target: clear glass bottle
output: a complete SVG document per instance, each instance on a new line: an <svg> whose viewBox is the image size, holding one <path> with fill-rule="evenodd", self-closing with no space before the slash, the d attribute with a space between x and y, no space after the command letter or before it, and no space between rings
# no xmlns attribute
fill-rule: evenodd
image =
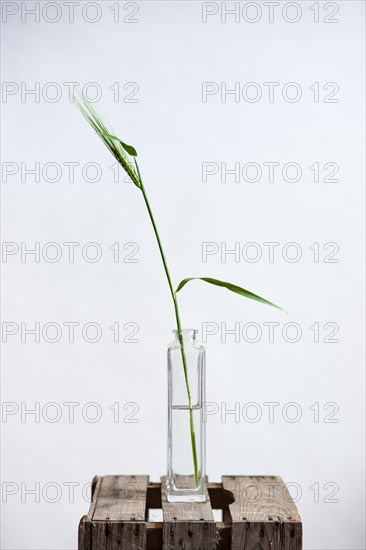
<svg viewBox="0 0 366 550"><path fill-rule="evenodd" d="M205 502L206 496L205 447L206 443L205 424L203 414L203 406L205 402L205 349L196 340L197 330L186 329L181 331L173 330L175 338L168 348L168 452L167 497L169 502Z"/></svg>

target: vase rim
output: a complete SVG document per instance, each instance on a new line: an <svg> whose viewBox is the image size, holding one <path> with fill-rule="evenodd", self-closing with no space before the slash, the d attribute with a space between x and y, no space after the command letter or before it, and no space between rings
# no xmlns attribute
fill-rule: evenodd
<svg viewBox="0 0 366 550"><path fill-rule="evenodd" d="M175 336L179 336L177 335L180 334L183 336L190 336L194 337L197 335L198 331L197 329L192 329L188 328L190 329L182 329L178 331L177 329L174 329L173 332Z"/></svg>

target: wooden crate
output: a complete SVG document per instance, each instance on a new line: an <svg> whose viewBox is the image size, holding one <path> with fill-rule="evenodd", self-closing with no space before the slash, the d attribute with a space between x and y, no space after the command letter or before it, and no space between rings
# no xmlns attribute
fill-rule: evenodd
<svg viewBox="0 0 366 550"><path fill-rule="evenodd" d="M149 476L141 475L130 476L107 476L93 478L92 501L88 514L81 519L79 527L79 550L298 550L302 550L302 522L296 507L282 479L276 476L222 476L222 483L207 483L208 499L206 503L199 504L167 502L165 490L165 478L161 478L161 483L150 483ZM159 522L149 520L149 510L162 509L163 521ZM222 520L215 522L213 510L222 510Z"/></svg>

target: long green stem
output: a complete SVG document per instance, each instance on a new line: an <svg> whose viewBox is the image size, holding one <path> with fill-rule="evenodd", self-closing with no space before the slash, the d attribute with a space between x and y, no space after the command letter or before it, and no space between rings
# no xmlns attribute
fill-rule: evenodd
<svg viewBox="0 0 366 550"><path fill-rule="evenodd" d="M184 371L186 385L188 398L190 421L190 426L191 440L193 459L194 464L195 480L197 486L199 482L198 475L198 467L197 456L196 441L194 424L192 402L190 386L189 382L187 365L186 356L181 326L180 320L177 300L176 295L174 301L176 317L178 333L181 349Z"/></svg>
<svg viewBox="0 0 366 550"><path fill-rule="evenodd" d="M165 255L163 249L159 234L153 215L146 193L137 161L134 159L139 179L140 187L149 215L157 241L162 260L174 306L177 327L181 350L188 401L190 420L190 426L191 442L193 458L195 479L196 485L199 483L199 479L196 440L193 413L191 392L188 373L187 362L183 338L180 318L177 297L171 279Z"/></svg>

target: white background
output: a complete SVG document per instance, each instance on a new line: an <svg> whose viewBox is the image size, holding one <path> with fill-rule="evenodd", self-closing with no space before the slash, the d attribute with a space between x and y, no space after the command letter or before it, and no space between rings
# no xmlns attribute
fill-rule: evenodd
<svg viewBox="0 0 366 550"><path fill-rule="evenodd" d="M20 10L2 23L2 80L16 93L3 95L3 170L20 169L3 182L2 240L19 248L19 252L3 257L3 330L20 326L3 347L2 387L5 410L16 414L2 416L2 548L9 550L76 549L78 520L89 508L82 492L94 475L147 473L156 481L166 470L166 351L174 324L173 309L153 234L139 190L129 182L114 183L110 155L70 102L64 82L97 83L103 95L96 105L109 118L117 134L137 148L142 171L175 283L188 276L211 276L237 283L285 307L289 315L200 282L192 282L180 295L183 326L199 329L202 342L202 323L217 323L218 333L207 337L207 399L221 410L207 420L207 470L211 481L219 481L222 474L277 474L290 484L304 523L305 550L364 550L363 449L363 250L364 2L319 3L319 22L315 24L313 2L298 2L296 7L277 7L271 24L267 5L259 1L243 15L252 20L259 9L256 24L230 16L222 23L220 9L203 24L201 2L138 2L134 23L122 21L136 8L120 4L119 22L114 22L113 2L97 2L100 20L91 24L96 12L92 5L81 17L85 1L76 6L73 24L64 2L54 2L36 23L30 14L21 21L21 9L34 7L34 2L2 2ZM220 180L220 173L202 182L202 163L258 163L264 172L258 182ZM257 102L218 93L202 100L203 82L226 83L228 89L253 81L263 93ZM59 342L51 343L41 334L39 343L28 333L21 342L21 322L31 329L37 321L41 328L52 321L64 328ZM254 333L236 343L233 335L223 338L221 323L228 328L257 322L263 332L257 343L248 341ZM56 161L63 171L53 184L48 176L21 175L21 162L26 169ZM47 409L37 423L33 414L22 418L19 410L36 406L56 402L63 415L58 422L49 422L56 409ZM138 324L137 343L114 343L110 326L120 322L122 338L126 337L125 323ZM217 243L220 250L240 246L241 257L212 255L202 260L204 242ZM97 343L85 342L80 329L91 321L100 325L103 334ZM302 167L301 180L292 183L281 177L282 166L291 161ZM80 250L89 242L98 242L103 255L96 264L84 259ZM80 169L88 162L98 162L103 174L94 184L84 178ZM288 82L296 82L303 94L297 103L283 98L282 89ZM256 262L247 262L241 251L250 241L256 243L263 256ZM323 165L329 161L339 165L338 182L325 183ZM94 424L81 410L90 402L98 403L103 418ZM281 333L287 322L302 330L299 341L291 343ZM252 417L260 410L258 422L223 414L238 405ZM293 241L302 254L297 263L285 259L281 253ZM21 243L30 249L40 242L40 262L29 254L21 262ZM139 85L135 103L124 102L129 81ZM137 242L137 263L122 262L130 250L123 245ZM338 83L337 102L323 102L333 88L322 89L329 82ZM138 405L137 424L125 421L131 401ZM48 261L56 249L41 249L52 241L63 251L58 262ZM333 264L323 260L333 249L322 250L326 242L338 245ZM66 242L79 242L74 263L69 262ZM264 162L281 163L271 184ZM115 264L110 246L119 241L122 260ZM76 402L75 421L70 423L65 402ZM63 322L78 322L73 343ZM278 322L273 343L269 343L267 322ZM267 82L278 82L273 102L269 102ZM113 422L112 405L120 402L121 422ZM79 162L72 183L65 162ZM316 184L311 167L319 161L322 180ZM323 342L334 326L325 323L337 324L336 342ZM272 263L265 242L278 242ZM20 93L38 83L40 97ZM52 81L61 91L60 101L50 101L56 88L46 87ZM118 81L121 93L117 103L109 87ZM274 422L270 422L267 402L276 402ZM314 102L313 83L320 83L320 102ZM338 6L337 23L323 22ZM314 261L313 243L320 243L320 260ZM288 421L297 411L285 404L296 402L299 421ZM314 323L320 323L319 343L314 341ZM314 419L314 403L319 403L319 422ZM69 483L74 483L75 495L70 500ZM34 488L40 500L25 491ZM90 418L96 410L85 408ZM46 21L61 15L55 23Z"/></svg>

